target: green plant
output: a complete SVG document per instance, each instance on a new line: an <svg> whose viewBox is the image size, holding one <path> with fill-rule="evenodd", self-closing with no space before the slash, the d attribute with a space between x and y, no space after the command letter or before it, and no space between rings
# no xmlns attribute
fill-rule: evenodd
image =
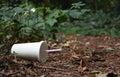
<svg viewBox="0 0 120 77"><path fill-rule="evenodd" d="M25 3L21 4L16 4L18 5L13 7L11 6L2 5L0 8L0 37L1 35L0 42L1 43L0 46L1 50L3 50L2 48L8 49L9 51L8 47L10 48L11 45L18 42L41 41L39 40L43 39L47 39L45 40L52 39L56 32L69 34L86 35L106 35L119 36L120 34L120 25L119 27L120 21L120 16L118 16L116 17L111 15L111 13L105 13L105 12L101 10L97 10L95 13L91 12L91 10L85 8L84 6L88 6L81 2L73 3L71 8L66 10L64 10L56 8L52 8L49 6L43 6L43 5L35 7L33 4L25 1Z"/></svg>
<svg viewBox="0 0 120 77"><path fill-rule="evenodd" d="M3 48L1 47L9 47L13 44L17 42L26 41L26 42L29 41L37 41L41 39L42 35L42 33L37 28L33 27L34 25L36 20L35 20L31 19L34 17L34 19L35 19L34 14L31 18L30 13L31 15L32 11L30 11L31 6L19 5L21 6L17 7L12 8L14 7L3 6L0 10L1 11L0 14L0 21L1 19L0 26L1 24L0 29L0 33L1 39L0 43L1 43L0 47ZM10 50L8 48L6 49ZM37 36L36 34L37 32Z"/></svg>
<svg viewBox="0 0 120 77"><path fill-rule="evenodd" d="M1 19L0 26L1 24L0 29L1 42L0 40L1 45L0 46L1 48L5 46L9 47L13 44L18 42L22 42L26 41L24 42L33 41L39 41L44 38L44 39L48 39L53 37L51 35L55 33L53 30L57 28L58 24L57 26L56 23L65 21L66 20L62 20L60 19L65 17L64 16L66 12L67 11L63 11L58 9L50 9L49 7L45 7L45 11L47 14L48 15L44 16L44 11L43 13L44 7L42 7L36 8L31 5L27 6L29 5L24 4L22 5L20 5L16 7L12 7L4 6L0 9L1 13L0 11L0 21Z"/></svg>
<svg viewBox="0 0 120 77"><path fill-rule="evenodd" d="M17 59L15 51L13 51L14 60L12 61L17 62Z"/></svg>
<svg viewBox="0 0 120 77"><path fill-rule="evenodd" d="M8 62L4 62L0 64L0 67L4 69L8 69L9 67L9 63Z"/></svg>
<svg viewBox="0 0 120 77"><path fill-rule="evenodd" d="M77 16L80 18L77 18L77 21L76 19L72 21L72 24L74 24L74 30L76 26L76 30L77 30L75 34L80 35L90 35L94 36L99 35L108 35L115 36L119 36L119 30L120 28L118 24L120 23L119 18L119 16L117 17L112 16L110 13L104 13L104 12L100 10L100 11L95 12L97 13L90 13L90 12L86 14L86 13L80 16L82 17Z"/></svg>
<svg viewBox="0 0 120 77"><path fill-rule="evenodd" d="M86 5L80 1L81 2L73 3L71 8L69 10L68 9L66 13L67 15L66 16L68 20L69 21L63 22L60 24L59 23L60 27L58 28L59 30L59 32L63 32L69 34L78 34L80 31L82 27L81 21L86 21L84 19L86 14L87 14L91 11L88 9L86 9L82 7Z"/></svg>

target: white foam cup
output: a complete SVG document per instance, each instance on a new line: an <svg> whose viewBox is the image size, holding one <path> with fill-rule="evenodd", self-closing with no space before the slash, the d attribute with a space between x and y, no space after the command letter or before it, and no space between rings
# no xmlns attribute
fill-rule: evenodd
<svg viewBox="0 0 120 77"><path fill-rule="evenodd" d="M31 58L34 59L32 58L39 60L37 61L45 62L47 60L48 56L48 52L45 51L48 49L47 43L44 41L42 41L40 42L26 43L22 43L14 44L11 49L11 54L15 54L17 56L25 58Z"/></svg>

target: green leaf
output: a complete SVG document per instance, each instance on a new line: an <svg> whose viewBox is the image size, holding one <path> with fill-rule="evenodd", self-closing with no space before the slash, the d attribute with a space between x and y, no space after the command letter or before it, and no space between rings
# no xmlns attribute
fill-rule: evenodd
<svg viewBox="0 0 120 77"><path fill-rule="evenodd" d="M6 45L4 44L0 44L0 48L1 48Z"/></svg>
<svg viewBox="0 0 120 77"><path fill-rule="evenodd" d="M56 18L60 17L62 12L60 10L56 9L52 11L51 12L48 17L51 18Z"/></svg>
<svg viewBox="0 0 120 77"><path fill-rule="evenodd" d="M76 18L78 18L83 14L77 10L71 10L70 13L69 13L71 17Z"/></svg>
<svg viewBox="0 0 120 77"><path fill-rule="evenodd" d="M34 22L36 21L32 20L27 21L29 22L29 26L32 26L36 23Z"/></svg>
<svg viewBox="0 0 120 77"><path fill-rule="evenodd" d="M0 32L1 37L4 33L5 32Z"/></svg>
<svg viewBox="0 0 120 77"><path fill-rule="evenodd" d="M24 12L22 11L24 10L20 7L15 7L13 10L18 13Z"/></svg>
<svg viewBox="0 0 120 77"><path fill-rule="evenodd" d="M11 35L7 35L6 38L9 39L13 36Z"/></svg>
<svg viewBox="0 0 120 77"><path fill-rule="evenodd" d="M55 19L49 19L45 22L51 26L52 26L58 21Z"/></svg>
<svg viewBox="0 0 120 77"><path fill-rule="evenodd" d="M21 30L20 31L23 36L21 37L25 36L29 36L30 35L32 31L32 27L27 27L29 26L21 28Z"/></svg>
<svg viewBox="0 0 120 77"><path fill-rule="evenodd" d="M72 8L79 9L81 8L79 7L86 5L80 1L81 2L74 3L72 4Z"/></svg>

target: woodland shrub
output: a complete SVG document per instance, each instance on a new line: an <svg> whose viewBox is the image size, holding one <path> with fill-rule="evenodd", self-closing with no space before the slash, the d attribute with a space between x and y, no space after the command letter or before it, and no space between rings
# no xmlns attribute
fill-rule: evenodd
<svg viewBox="0 0 120 77"><path fill-rule="evenodd" d="M4 6L0 7L0 37L1 35L0 42L0 48L9 47L13 44L19 42L25 42L36 41L53 39L55 37L55 33L64 33L68 34L87 35L95 35L93 36L100 35L107 35L116 36L120 36L120 16L114 16L114 14L110 13L105 13L105 12L101 10L97 10L94 14L91 10L84 8L85 4L81 2L76 2L78 3L73 3L71 8L69 9L64 10L56 8L47 7L43 6L35 7L31 4L25 4L27 3L16 5L18 6L11 7L13 6L2 5Z"/></svg>

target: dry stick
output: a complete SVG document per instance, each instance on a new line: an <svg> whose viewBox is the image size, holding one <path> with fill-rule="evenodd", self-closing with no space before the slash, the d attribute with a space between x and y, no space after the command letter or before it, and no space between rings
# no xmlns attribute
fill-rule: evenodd
<svg viewBox="0 0 120 77"><path fill-rule="evenodd" d="M37 68L47 69L52 70L62 71L66 72L66 70L58 68L52 67L40 66L34 66Z"/></svg>
<svg viewBox="0 0 120 77"><path fill-rule="evenodd" d="M83 60L81 59L80 63L80 67L83 67Z"/></svg>
<svg viewBox="0 0 120 77"><path fill-rule="evenodd" d="M16 72L15 72L11 74L7 75L9 76L16 75L14 74L20 73L22 72L18 71Z"/></svg>
<svg viewBox="0 0 120 77"><path fill-rule="evenodd" d="M18 71L11 74L7 74L3 73L0 72L0 74L6 76L10 76L21 72Z"/></svg>

